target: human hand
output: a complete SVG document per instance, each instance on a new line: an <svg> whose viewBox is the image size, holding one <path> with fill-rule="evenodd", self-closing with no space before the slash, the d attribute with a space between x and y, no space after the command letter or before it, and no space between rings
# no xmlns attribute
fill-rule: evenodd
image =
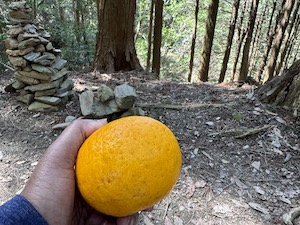
<svg viewBox="0 0 300 225"><path fill-rule="evenodd" d="M50 225L133 225L137 223L138 218L138 214L133 215L121 218L115 218L107 216L98 212L88 205L81 196L75 183L75 174L74 167L78 151L86 138L96 130L107 123L106 120L86 120L80 119L72 122L52 144L51 144L42 157L21 194L31 203Z"/></svg>

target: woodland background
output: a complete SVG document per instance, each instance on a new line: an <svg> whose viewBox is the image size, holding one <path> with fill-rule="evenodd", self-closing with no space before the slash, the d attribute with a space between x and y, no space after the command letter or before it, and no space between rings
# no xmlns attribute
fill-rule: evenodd
<svg viewBox="0 0 300 225"><path fill-rule="evenodd" d="M158 5L163 5L162 31L160 66L160 79L169 78L179 80L207 80L200 77L201 64L209 65L209 82L224 81L220 77L221 71L225 72L225 81L242 80L248 75L259 81L262 79L268 67L273 64L277 65L274 75L279 74L282 69L289 67L299 56L299 0L241 0L211 1L205 0L200 2L196 0L156 0L151 1L139 0L136 4L136 10L134 28L134 40L138 58L143 68L147 68L147 55L153 51L149 45L150 22L154 27L159 26L150 20L155 21L155 11L162 10ZM98 28L97 5L105 1L67 0L29 0L28 2L31 6L34 14L39 22L44 25L46 30L51 33L54 44L63 51L63 56L68 62L69 70L90 70L93 66ZM3 41L6 37L6 29L8 5L11 1L0 0L0 46L1 52L0 59L1 63L0 70L6 70L5 64L9 64L5 52ZM210 40L212 41L211 56L204 60L203 55L208 55ZM224 58L225 50L228 54L228 64ZM227 37L233 34L232 41ZM244 75L240 76L240 71L244 71ZM216 19L214 27L214 18Z"/></svg>

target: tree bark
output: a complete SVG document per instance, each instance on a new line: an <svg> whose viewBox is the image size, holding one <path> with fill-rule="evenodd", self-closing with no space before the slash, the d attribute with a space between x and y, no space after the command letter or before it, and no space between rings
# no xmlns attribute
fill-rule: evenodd
<svg viewBox="0 0 300 225"><path fill-rule="evenodd" d="M269 54L269 53L271 49L275 34L276 34L277 27L282 16L283 11L282 10L286 2L286 0L282 0L281 8L276 17L274 25L271 33L270 33L272 22L273 16L275 12L276 8L277 1L275 0L273 3L273 8L269 22L268 31L267 29L267 34L269 34L267 42L264 49L264 53L262 58L262 62L258 71L257 75L257 79L260 83L264 69L266 65Z"/></svg>
<svg viewBox="0 0 300 225"><path fill-rule="evenodd" d="M227 43L225 52L224 56L221 70L218 82L220 83L224 81L225 75L227 68L228 62L229 60L232 43L233 38L234 34L235 27L238 15L240 0L235 0L234 4L233 5L231 19L228 36L227 39Z"/></svg>
<svg viewBox="0 0 300 225"><path fill-rule="evenodd" d="M281 76L275 77L266 83L257 90L257 95L260 101L270 103L274 105L278 105L287 106L296 109L300 109L300 88L299 90L300 82L300 60L297 60L289 69L285 70Z"/></svg>
<svg viewBox="0 0 300 225"><path fill-rule="evenodd" d="M247 4L247 0L244 0L243 4L240 18L238 26L238 32L237 36L238 38L236 47L235 51L235 55L232 72L231 75L230 81L233 82L235 78L235 76L237 65L239 58L240 53L242 45L244 39L246 34L246 30L244 29L243 31L243 24L246 8Z"/></svg>
<svg viewBox="0 0 300 225"><path fill-rule="evenodd" d="M195 21L193 34L192 38L191 51L190 60L189 69L188 78L188 82L192 82L191 81L193 69L194 59L195 48L197 33L198 18L199 8L199 0L196 0L195 11Z"/></svg>
<svg viewBox="0 0 300 225"><path fill-rule="evenodd" d="M248 24L248 31L244 47L243 52L242 60L241 65L241 69L239 74L238 81L244 81L246 78L248 73L249 65L249 54L251 42L252 41L253 29L255 24L257 13L258 6L259 4L259 0L253 0L252 2Z"/></svg>
<svg viewBox="0 0 300 225"><path fill-rule="evenodd" d="M148 43L147 58L146 71L149 72L150 70L151 64L150 66L151 62L151 57L152 41L153 24L153 17L154 5L154 1L156 0L151 0L150 13L149 22L148 39Z"/></svg>
<svg viewBox="0 0 300 225"><path fill-rule="evenodd" d="M285 59L286 54L287 52L289 43L293 42L292 41L293 34L296 32L300 24L300 18L299 11L300 1L297 1L296 6L294 10L292 18L288 32L283 42L281 50L279 59L275 69L275 76L278 76L280 72Z"/></svg>
<svg viewBox="0 0 300 225"><path fill-rule="evenodd" d="M295 1L295 0L288 0L286 3L282 20L281 20L279 28L278 28L273 47L272 48L271 56L268 62L266 73L263 80L265 82L269 80L274 76L274 72L277 60L277 59L280 49L284 35L285 31L289 21L291 11L294 5Z"/></svg>
<svg viewBox="0 0 300 225"><path fill-rule="evenodd" d="M103 72L112 72L124 70L127 71L143 69L142 68L137 57L134 41L134 22L136 6L136 1L128 0L116 0L112 1L106 0L97 0L98 28L96 48L94 60L94 69Z"/></svg>
<svg viewBox="0 0 300 225"><path fill-rule="evenodd" d="M211 52L214 36L216 21L219 3L219 0L211 0L211 2L208 9L208 15L206 23L206 30L203 45L203 49L201 58L200 63L199 73L198 76L200 80L204 82L208 81L208 75L209 67Z"/></svg>
<svg viewBox="0 0 300 225"><path fill-rule="evenodd" d="M164 1L162 0L156 0L155 3L155 13L154 30L154 34L153 51L152 68L152 72L156 73L158 76L159 78L160 72L161 52L162 33L163 19L163 7Z"/></svg>

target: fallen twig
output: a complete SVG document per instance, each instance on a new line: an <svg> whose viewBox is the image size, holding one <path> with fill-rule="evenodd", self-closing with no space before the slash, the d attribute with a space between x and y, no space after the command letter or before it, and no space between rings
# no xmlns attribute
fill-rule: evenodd
<svg viewBox="0 0 300 225"><path fill-rule="evenodd" d="M287 225L293 225L293 220L294 220L298 217L300 216L300 207L296 207L296 208L291 209L289 212L285 213L282 217L283 222Z"/></svg>
<svg viewBox="0 0 300 225"><path fill-rule="evenodd" d="M238 139L240 138L244 138L244 137L259 133L259 132L267 130L272 127L274 126L272 125L265 125L261 127L257 127L249 129L244 133L240 135L234 137Z"/></svg>

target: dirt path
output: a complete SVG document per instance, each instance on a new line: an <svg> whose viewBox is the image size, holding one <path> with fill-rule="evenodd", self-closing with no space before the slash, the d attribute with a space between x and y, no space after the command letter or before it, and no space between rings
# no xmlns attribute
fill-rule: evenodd
<svg viewBox="0 0 300 225"><path fill-rule="evenodd" d="M142 213L140 224L150 225L154 224L175 225L185 225L189 224L202 225L230 224L261 225L281 224L280 216L292 208L300 205L300 171L299 145L300 129L300 122L287 110L267 106L248 98L251 88L219 87L211 85L197 84L189 84L146 80L141 76L135 77L126 76L126 81L135 86L138 94L138 103L143 104L146 114L163 122L173 130L179 141L183 155L183 167L181 177L172 193L159 204L155 208L152 212ZM4 74L0 80L0 203L5 201L22 189L38 160L47 147L61 132L52 130L52 126L63 121L67 115L80 116L78 100L76 96L67 105L65 109L54 113L43 113L29 112L15 101L14 95L3 92L5 85L9 83L10 75ZM96 86L102 82L112 86L125 82L121 79L110 79L110 75L104 76L95 75L87 81L87 75L73 75L77 89L83 89L87 87ZM161 107L161 105L169 105L168 109ZM300 224L296 219L295 224Z"/></svg>

